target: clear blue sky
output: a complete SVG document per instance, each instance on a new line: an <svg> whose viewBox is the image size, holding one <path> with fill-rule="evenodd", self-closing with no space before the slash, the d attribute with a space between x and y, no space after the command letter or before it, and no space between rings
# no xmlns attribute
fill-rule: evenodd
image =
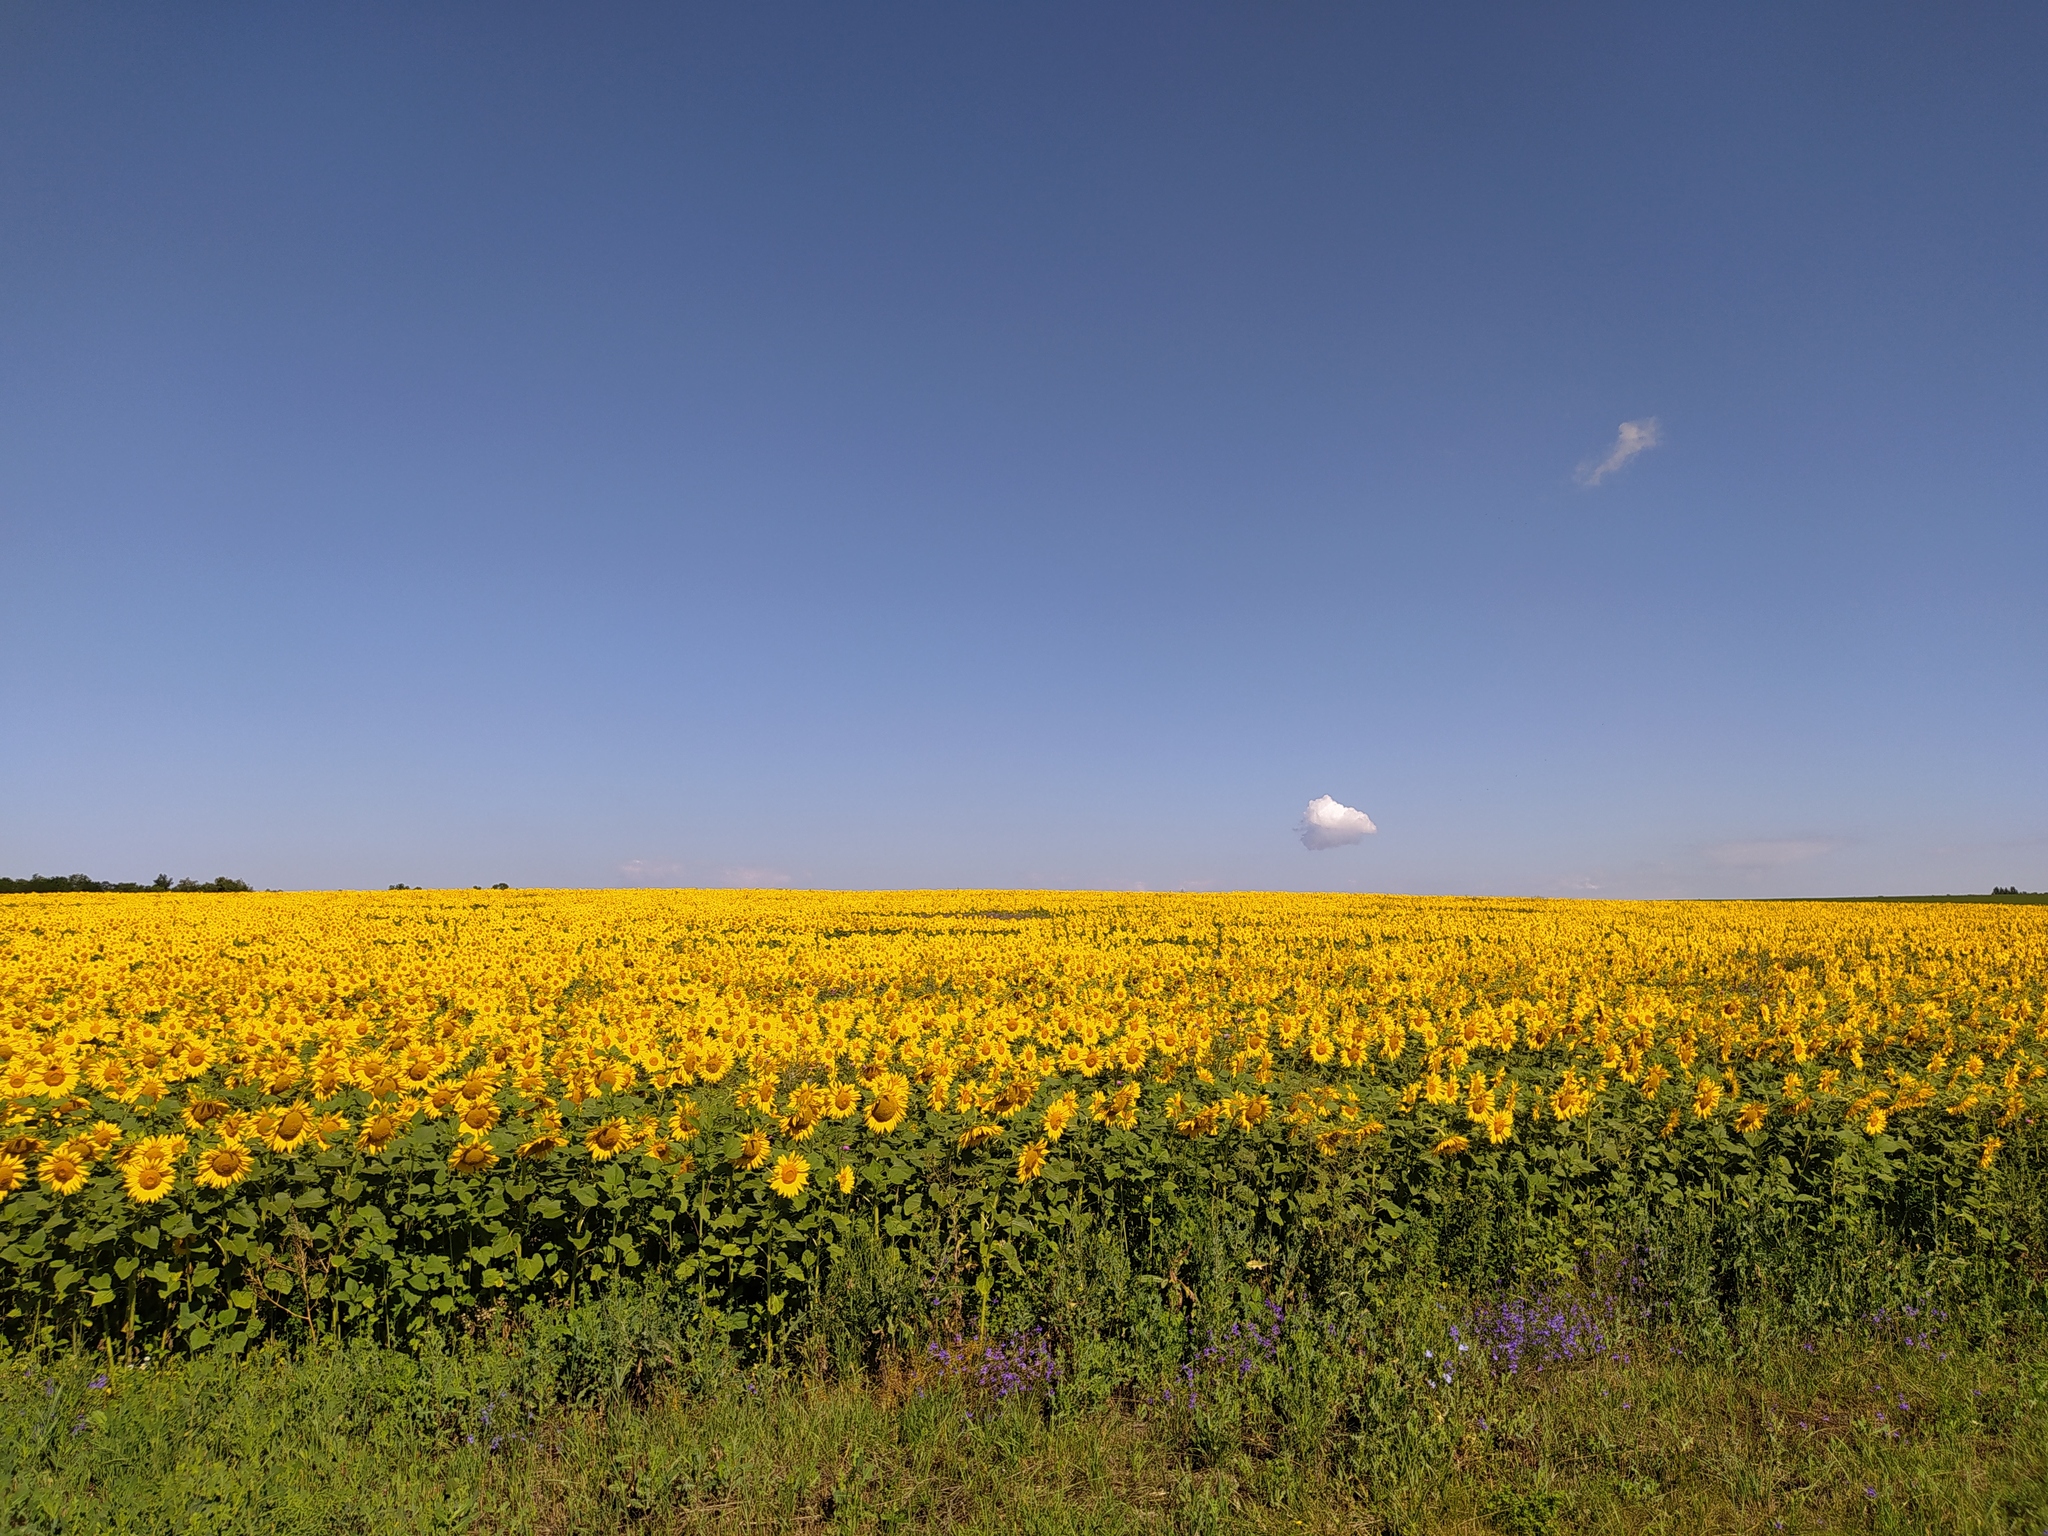
<svg viewBox="0 0 2048 1536"><path fill-rule="evenodd" d="M2048 888L2048 9L2038 6L80 6L8 3L0 15L0 873L236 875L276 888L411 884L1018 885L1718 895ZM1295 834L1305 803L1325 793L1372 816L1376 835L1312 853ZM1624 422L1656 421L1656 444L1589 484Z"/></svg>

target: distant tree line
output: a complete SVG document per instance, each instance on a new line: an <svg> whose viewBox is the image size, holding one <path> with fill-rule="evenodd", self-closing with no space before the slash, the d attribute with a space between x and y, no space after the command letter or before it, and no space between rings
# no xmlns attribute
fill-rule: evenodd
<svg viewBox="0 0 2048 1536"><path fill-rule="evenodd" d="M205 882L188 879L173 880L161 874L151 883L96 881L80 873L67 876L48 876L34 874L25 878L0 877L0 894L33 893L139 893L158 892L203 893L247 892L253 889L247 882L223 876Z"/></svg>

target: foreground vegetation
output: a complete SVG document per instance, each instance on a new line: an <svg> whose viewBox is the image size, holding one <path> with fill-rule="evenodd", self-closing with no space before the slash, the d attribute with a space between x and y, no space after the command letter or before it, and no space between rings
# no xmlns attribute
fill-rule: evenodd
<svg viewBox="0 0 2048 1536"><path fill-rule="evenodd" d="M617 1298L515 1338L397 1351L369 1345L192 1357L131 1369L77 1356L17 1358L0 1386L0 1529L27 1531L273 1532L950 1531L1018 1532L1879 1532L2036 1533L2048 1524L2048 1351L2031 1331L1968 1341L1965 1330L1886 1322L1750 1349L1682 1350L1671 1335L1610 1337L1611 1349L1509 1369L1483 1347L1415 1358L1415 1377L1449 1357L1452 1380L1405 1402L1387 1393L1386 1356L1371 1365L1310 1328L1285 1330L1271 1361L1190 1387L1183 1368L1153 1370L1121 1383L1065 1379L1007 1391L981 1351L917 1352L858 1380L835 1379L821 1361L774 1370L690 1351L668 1312Z"/></svg>

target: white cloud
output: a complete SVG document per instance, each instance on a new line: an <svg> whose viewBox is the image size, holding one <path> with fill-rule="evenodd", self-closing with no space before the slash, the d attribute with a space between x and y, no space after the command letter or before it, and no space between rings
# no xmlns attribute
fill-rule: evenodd
<svg viewBox="0 0 2048 1536"><path fill-rule="evenodd" d="M1370 818L1361 811L1341 804L1327 794L1312 800L1305 809L1299 829L1303 846L1313 852L1357 843L1377 830Z"/></svg>
<svg viewBox="0 0 2048 1536"><path fill-rule="evenodd" d="M1587 460L1579 466L1575 476L1580 484L1588 487L1597 486L1607 477L1620 469L1635 456L1659 445L1661 441L1661 425L1656 417L1621 423L1615 442L1603 458Z"/></svg>
<svg viewBox="0 0 2048 1536"><path fill-rule="evenodd" d="M1723 843L1709 847L1704 851L1709 862L1728 868L1752 870L1775 869L1806 861L1832 851L1837 845L1830 840L1809 838L1760 840Z"/></svg>

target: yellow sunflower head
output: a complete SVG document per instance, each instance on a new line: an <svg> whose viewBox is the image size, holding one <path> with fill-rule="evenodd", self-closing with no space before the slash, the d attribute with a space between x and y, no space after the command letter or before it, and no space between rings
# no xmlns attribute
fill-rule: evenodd
<svg viewBox="0 0 2048 1536"><path fill-rule="evenodd" d="M1077 1094L1070 1092L1049 1106L1044 1115L1043 1127L1047 1141L1057 1142L1073 1119L1077 1109Z"/></svg>
<svg viewBox="0 0 2048 1536"><path fill-rule="evenodd" d="M627 1123L623 1118L613 1117L594 1128L585 1136L585 1146L595 1160L607 1160L630 1147L632 1137Z"/></svg>
<svg viewBox="0 0 2048 1536"><path fill-rule="evenodd" d="M907 1111L907 1100L891 1084L878 1093L866 1116L867 1128L877 1134L889 1134L901 1124Z"/></svg>
<svg viewBox="0 0 2048 1536"><path fill-rule="evenodd" d="M199 1153L195 1182L201 1187L215 1189L230 1189L248 1175L254 1166L254 1159L244 1147L233 1143L225 1143Z"/></svg>
<svg viewBox="0 0 2048 1536"><path fill-rule="evenodd" d="M502 1114L496 1103L488 1099L479 1098L470 1101L459 1117L462 1128L472 1132L487 1132L498 1124Z"/></svg>
<svg viewBox="0 0 2048 1536"><path fill-rule="evenodd" d="M0 1152L0 1199L24 1186L28 1177L27 1166L23 1158L12 1153Z"/></svg>
<svg viewBox="0 0 2048 1536"><path fill-rule="evenodd" d="M409 1116L394 1109L381 1109L366 1116L356 1138L356 1147L373 1155L379 1155L391 1145L403 1131Z"/></svg>
<svg viewBox="0 0 2048 1536"><path fill-rule="evenodd" d="M312 1137L314 1130L314 1118L310 1105L300 1100L277 1114L265 1138L270 1149L280 1154L289 1154L296 1151Z"/></svg>
<svg viewBox="0 0 2048 1536"><path fill-rule="evenodd" d="M520 1144L516 1149L516 1156L523 1160L538 1160L567 1144L565 1138L550 1131L545 1131Z"/></svg>
<svg viewBox="0 0 2048 1536"><path fill-rule="evenodd" d="M965 1151L1005 1135L1005 1128L999 1124L985 1123L971 1127L960 1135L957 1143L959 1150Z"/></svg>
<svg viewBox="0 0 2048 1536"><path fill-rule="evenodd" d="M498 1161L498 1156L484 1140L466 1140L455 1148L448 1159L451 1171L472 1176L484 1173Z"/></svg>
<svg viewBox="0 0 2048 1536"><path fill-rule="evenodd" d="M130 1199L141 1204L153 1203L171 1194L175 1188L176 1174L172 1165L149 1158L135 1157L129 1160L123 1170L123 1185Z"/></svg>
<svg viewBox="0 0 2048 1536"><path fill-rule="evenodd" d="M836 1186L842 1195L851 1194L855 1181L854 1169L850 1166L841 1166L835 1177Z"/></svg>
<svg viewBox="0 0 2048 1536"><path fill-rule="evenodd" d="M808 1183L812 1165L804 1158L796 1153L786 1154L777 1161L771 1176L771 1186L775 1193L786 1199L793 1199Z"/></svg>
<svg viewBox="0 0 2048 1536"><path fill-rule="evenodd" d="M843 1083L833 1083L826 1091L829 1115L836 1119L848 1118L857 1112L860 1106L860 1091L855 1085Z"/></svg>
<svg viewBox="0 0 2048 1536"><path fill-rule="evenodd" d="M43 1185L54 1193L64 1197L73 1194L84 1186L90 1171L90 1161L80 1154L78 1150L67 1145L43 1157L38 1166L38 1176Z"/></svg>
<svg viewBox="0 0 2048 1536"><path fill-rule="evenodd" d="M1023 1148L1019 1158L1016 1175L1017 1182L1024 1183L1036 1178L1041 1174L1047 1160L1047 1149L1044 1141L1034 1141Z"/></svg>
<svg viewBox="0 0 2048 1536"><path fill-rule="evenodd" d="M1432 1155L1445 1158L1459 1155L1468 1150L1471 1144L1468 1138L1461 1135L1452 1135L1441 1140L1431 1148Z"/></svg>
<svg viewBox="0 0 2048 1536"><path fill-rule="evenodd" d="M768 1162L771 1153L771 1145L767 1136L759 1131L750 1131L742 1140L735 1161L736 1165L746 1171L756 1171Z"/></svg>
<svg viewBox="0 0 2048 1536"><path fill-rule="evenodd" d="M189 1101L182 1112L183 1123L191 1130L202 1131L212 1122L229 1111L230 1107L224 1100L202 1097Z"/></svg>

